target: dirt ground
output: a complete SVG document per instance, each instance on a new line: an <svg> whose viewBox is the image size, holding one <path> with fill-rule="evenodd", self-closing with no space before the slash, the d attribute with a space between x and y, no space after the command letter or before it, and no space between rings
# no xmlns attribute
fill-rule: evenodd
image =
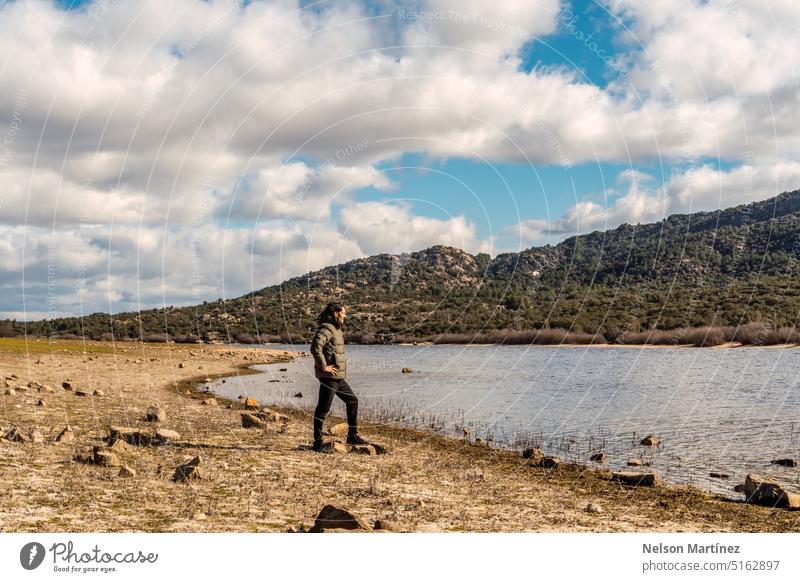
<svg viewBox="0 0 800 582"><path fill-rule="evenodd" d="M513 531L705 531L800 531L800 513L741 504L685 487L631 487L607 481L593 468L567 465L551 470L531 467L519 454L407 429L379 426L364 427L363 435L389 446L389 455L319 454L300 447L310 439L309 414L288 410L289 423L273 422L259 429L241 427L242 402L218 400L218 407L200 403L209 396L194 389L204 379L249 372L243 367L257 363L279 363L293 356L288 352L214 346L149 344L0 339L0 427L3 435L15 426L24 434L39 429L45 442L13 442L0 437L0 532L232 532L291 531L312 523L319 510L328 503L346 507L371 525L376 519L393 521L402 531ZM110 424L149 429L158 427L176 430L181 436L161 446L133 446L119 453L122 462L135 470L135 477L118 476L121 469L77 462L74 456L105 446ZM177 464L200 455L204 478L186 483L172 481ZM147 408L158 403L166 413L166 420L155 424L144 420ZM74 429L74 443L57 443L52 440L68 424ZM589 502L600 508L598 512L587 512ZM61 388L68 381L73 389Z"/></svg>

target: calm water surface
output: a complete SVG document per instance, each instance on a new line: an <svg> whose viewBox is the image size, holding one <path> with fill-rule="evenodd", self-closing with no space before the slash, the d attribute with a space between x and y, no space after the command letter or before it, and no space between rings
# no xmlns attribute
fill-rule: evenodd
<svg viewBox="0 0 800 582"><path fill-rule="evenodd" d="M497 446L518 447L535 444L565 460L588 463L589 453L605 450L610 468L624 467L628 459L638 457L662 473L665 479L727 494L749 472L769 473L795 488L800 484L800 469L773 466L768 461L779 458L800 458L800 349L739 348L733 349L541 347L521 346L359 346L348 346L348 380L360 398L361 418L409 424L460 436L464 426L474 436L492 440ZM310 356L289 364L258 366L265 374L234 377L211 383L210 388L221 395L234 399L243 394L256 397L264 403L313 411L318 391ZM640 439L654 433L664 440L657 450L637 445ZM332 413L344 416L344 406L336 399ZM267 347L308 352L301 346L272 346ZM710 472L729 474L729 479L709 477ZM401 374L403 367L413 368L414 374Z"/></svg>

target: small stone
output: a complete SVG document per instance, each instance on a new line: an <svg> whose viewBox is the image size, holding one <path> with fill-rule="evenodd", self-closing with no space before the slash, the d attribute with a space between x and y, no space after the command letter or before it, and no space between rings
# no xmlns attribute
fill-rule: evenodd
<svg viewBox="0 0 800 582"><path fill-rule="evenodd" d="M66 382L66 381L62 383L62 388L65 390L72 390L73 388L70 382Z"/></svg>
<svg viewBox="0 0 800 582"><path fill-rule="evenodd" d="M160 428L155 431L155 440L160 444L165 444L169 442L174 441L180 440L181 436L179 433L173 430L162 428Z"/></svg>
<svg viewBox="0 0 800 582"><path fill-rule="evenodd" d="M75 396L84 397L88 396L90 394L86 391L81 389L75 389L74 392Z"/></svg>
<svg viewBox="0 0 800 582"><path fill-rule="evenodd" d="M217 400L216 399L212 397L213 398L208 398L201 401L201 405L210 406L217 406L218 404Z"/></svg>
<svg viewBox="0 0 800 582"><path fill-rule="evenodd" d="M267 408L265 408L258 412L254 415L261 420L267 422L278 422L287 423L289 420L288 416L279 413Z"/></svg>
<svg viewBox="0 0 800 582"><path fill-rule="evenodd" d="M262 428L266 426L266 422L251 414L247 413L242 413L241 418L242 426L245 428Z"/></svg>
<svg viewBox="0 0 800 582"><path fill-rule="evenodd" d="M797 463L794 459L788 458L779 459L773 460L772 459L771 464L785 467L796 467Z"/></svg>
<svg viewBox="0 0 800 582"><path fill-rule="evenodd" d="M99 466L118 467L122 464L116 454L100 447L94 447L93 453L94 457L94 463Z"/></svg>
<svg viewBox="0 0 800 582"><path fill-rule="evenodd" d="M67 425L55 438L55 442L68 444L74 442L75 436L71 426Z"/></svg>
<svg viewBox="0 0 800 582"><path fill-rule="evenodd" d="M44 443L44 437L42 433L37 429L32 429L29 434L30 441L33 443Z"/></svg>
<svg viewBox="0 0 800 582"><path fill-rule="evenodd" d="M661 439L654 435L649 435L640 441L640 445L651 447L658 447L661 443Z"/></svg>
<svg viewBox="0 0 800 582"><path fill-rule="evenodd" d="M374 447L368 444L366 445L355 445L351 446L350 451L352 453L363 455L372 456L376 456L377 454Z"/></svg>
<svg viewBox="0 0 800 582"><path fill-rule="evenodd" d="M286 368L280 368L279 371L281 372L285 372L289 370Z"/></svg>
<svg viewBox="0 0 800 582"><path fill-rule="evenodd" d="M603 511L602 507L592 502L589 502L586 507L586 512L591 513L598 514L603 513Z"/></svg>
<svg viewBox="0 0 800 582"><path fill-rule="evenodd" d="M158 405L153 405L148 408L145 416L145 420L149 422L165 422L167 418L166 412Z"/></svg>
<svg viewBox="0 0 800 582"><path fill-rule="evenodd" d="M347 435L349 431L349 427L347 423L338 423L330 428L327 432L331 435L343 437Z"/></svg>
<svg viewBox="0 0 800 582"><path fill-rule="evenodd" d="M295 399L296 398L302 398L303 396L302 392L298 392L294 394Z"/></svg>
<svg viewBox="0 0 800 582"><path fill-rule="evenodd" d="M605 452L600 452L590 456L590 461L602 464L606 462L606 456Z"/></svg>
<svg viewBox="0 0 800 582"><path fill-rule="evenodd" d="M24 443L29 441L29 437L25 435L16 427L12 427L5 435L5 439L12 442Z"/></svg>
<svg viewBox="0 0 800 582"><path fill-rule="evenodd" d="M173 476L173 480L177 482L189 482L187 481L202 479L204 476L201 465L202 461L201 456L197 456L187 462L182 464L177 467Z"/></svg>
<svg viewBox="0 0 800 582"><path fill-rule="evenodd" d="M47 405L46 403L43 399L39 399L37 403L37 406L44 407L48 406Z"/></svg>
<svg viewBox="0 0 800 582"><path fill-rule="evenodd" d="M179 370L180 369L184 368L184 364L183 363L179 363L178 366Z"/></svg>
<svg viewBox="0 0 800 582"><path fill-rule="evenodd" d="M408 374L413 373L413 369L412 369L408 367L404 367L401 372L404 374Z"/></svg>
<svg viewBox="0 0 800 582"><path fill-rule="evenodd" d="M119 439L114 441L108 448L108 449L116 454L121 455L129 455L133 453L133 447L124 440Z"/></svg>
<svg viewBox="0 0 800 582"><path fill-rule="evenodd" d="M202 512L198 512L193 515L193 519L199 521L205 521L207 518L206 514Z"/></svg>
<svg viewBox="0 0 800 582"><path fill-rule="evenodd" d="M125 478L132 478L136 476L136 470L127 465L122 465L118 474L118 477Z"/></svg>
<svg viewBox="0 0 800 582"><path fill-rule="evenodd" d="M39 393L54 393L55 391L51 386L47 385L43 385L38 388Z"/></svg>
<svg viewBox="0 0 800 582"><path fill-rule="evenodd" d="M374 442L370 442L370 444L373 448L375 451L377 455L383 455L388 453L388 447L385 445L380 443Z"/></svg>
<svg viewBox="0 0 800 582"><path fill-rule="evenodd" d="M95 390L93 394L94 396L99 397L104 397L105 395L105 393L101 390Z"/></svg>
<svg viewBox="0 0 800 582"><path fill-rule="evenodd" d="M638 458L632 458L627 461L627 466L638 467L638 466L642 466L643 464L642 460Z"/></svg>
<svg viewBox="0 0 800 582"><path fill-rule="evenodd" d="M554 469L558 467L561 463L560 457L556 456L545 456L541 463L541 467L548 469Z"/></svg>
<svg viewBox="0 0 800 582"><path fill-rule="evenodd" d="M400 532L402 531L399 525L389 520L377 519L374 524L373 529L377 531Z"/></svg>
<svg viewBox="0 0 800 582"><path fill-rule="evenodd" d="M729 479L730 475L723 473L714 472L710 472L709 475L712 478L725 479Z"/></svg>
<svg viewBox="0 0 800 582"><path fill-rule="evenodd" d="M544 453L538 448L533 447L524 449L522 453L522 457L526 459L531 459L535 461L540 461L544 457Z"/></svg>
<svg viewBox="0 0 800 582"><path fill-rule="evenodd" d="M357 530L370 531L369 526L362 520L346 509L332 505L326 505L319 513L310 532L321 532L327 530L337 529L348 530Z"/></svg>
<svg viewBox="0 0 800 582"><path fill-rule="evenodd" d="M348 453L347 447L343 444L337 441L330 442L322 444L321 452L331 454L344 454Z"/></svg>
<svg viewBox="0 0 800 582"><path fill-rule="evenodd" d="M610 479L627 485L653 487L661 485L661 477L659 473L655 472L647 473L625 472L613 472Z"/></svg>
<svg viewBox="0 0 800 582"><path fill-rule="evenodd" d="M254 398L251 398L247 397L244 404L246 410L258 410L260 407L259 401Z"/></svg>

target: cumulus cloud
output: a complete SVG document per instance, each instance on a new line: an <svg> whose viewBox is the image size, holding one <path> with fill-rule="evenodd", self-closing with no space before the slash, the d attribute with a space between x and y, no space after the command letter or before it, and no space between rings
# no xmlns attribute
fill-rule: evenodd
<svg viewBox="0 0 800 582"><path fill-rule="evenodd" d="M606 7L625 24L621 61L630 71L604 89L563 68L524 70L519 49L556 31L562 2L555 0L493 2L441 0L364 4L334 0L307 11L298 0L242 3L233 1L98 2L65 12L53 3L23 0L0 6L0 50L6 57L0 76L0 221L8 227L0 242L6 312L48 312L48 251L56 247L59 312L194 302L199 297L232 296L317 267L376 252L403 252L434 244L449 244L472 250L491 250L464 216L424 217L403 203L357 202L352 193L364 186L389 195L395 186L378 167L408 151L442 159L458 157L529 164L632 163L643 160L694 165L692 170L660 187L632 174L603 196L581 201L554 222L533 218L515 227L524 240L558 237L628 221L645 221L668 212L725 205L793 186L800 157L800 114L794 57L798 52L798 14L791 0L763 3L758 0L658 1L607 0ZM738 167L722 173L702 163L719 157ZM22 294L22 278L34 287ZM85 281L75 290L75 272Z"/></svg>

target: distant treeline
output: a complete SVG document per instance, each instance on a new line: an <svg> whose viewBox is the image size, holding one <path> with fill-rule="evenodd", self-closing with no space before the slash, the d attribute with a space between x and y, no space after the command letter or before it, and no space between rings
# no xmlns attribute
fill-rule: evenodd
<svg viewBox="0 0 800 582"><path fill-rule="evenodd" d="M349 332L345 334L346 342L353 344L398 344L421 343L448 344L542 345L589 345L593 344L632 345L690 345L698 347L711 347L733 342L749 346L794 345L800 344L800 329L789 327L774 328L765 323L750 323L739 326L732 326L681 328L670 330L655 330L621 333L614 335L603 333L592 334L561 329L497 330L479 333L446 333L433 336L388 335L359 332ZM263 335L239 334L228 343L251 344L304 344L310 341L310 336ZM202 337L189 335L173 336L166 334L148 334L140 338L117 338L116 341L141 341L155 343L203 343ZM102 341L114 341L112 334L104 334L99 338L87 338L74 334L51 334L50 339L98 339Z"/></svg>

